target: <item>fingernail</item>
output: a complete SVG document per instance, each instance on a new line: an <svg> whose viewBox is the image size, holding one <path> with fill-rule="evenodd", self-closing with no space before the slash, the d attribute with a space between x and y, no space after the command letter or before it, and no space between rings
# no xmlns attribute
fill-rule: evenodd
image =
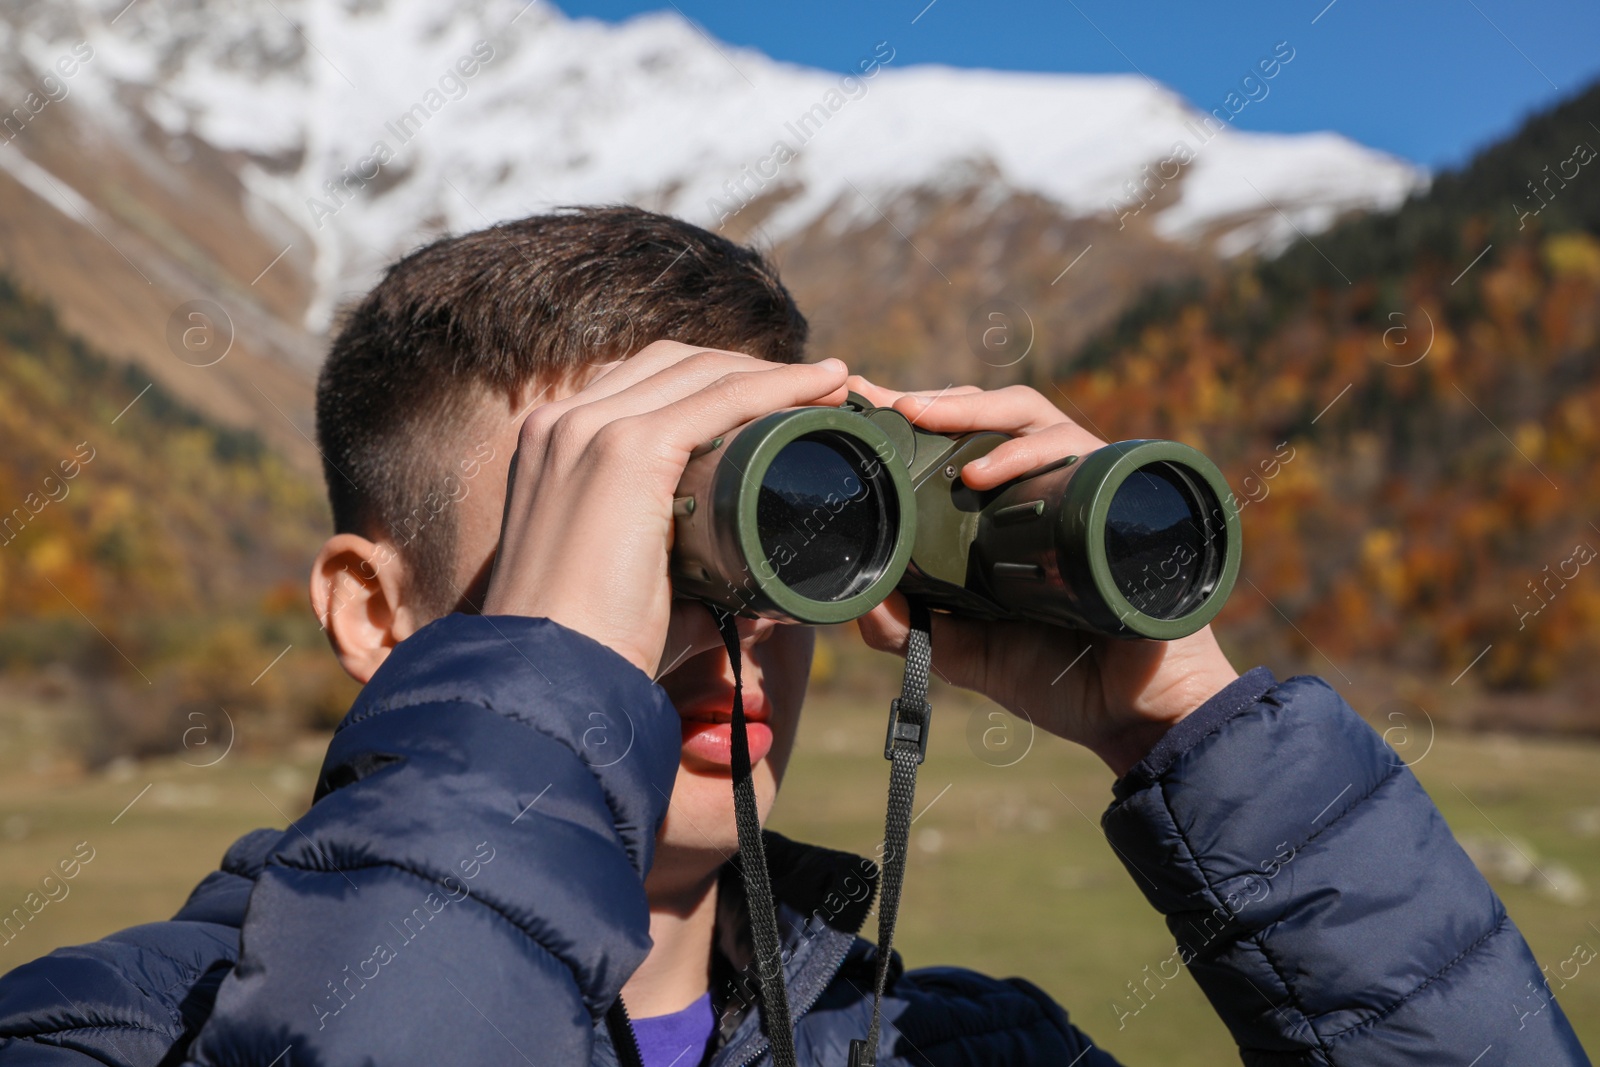
<svg viewBox="0 0 1600 1067"><path fill-rule="evenodd" d="M967 470L977 471L981 472L990 466L992 461L989 457L982 457L969 462L966 466Z"/></svg>

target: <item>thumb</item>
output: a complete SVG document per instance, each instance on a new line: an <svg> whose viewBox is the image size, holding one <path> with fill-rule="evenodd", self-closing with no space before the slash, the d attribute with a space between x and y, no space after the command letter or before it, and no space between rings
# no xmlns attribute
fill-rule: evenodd
<svg viewBox="0 0 1600 1067"><path fill-rule="evenodd" d="M974 657L980 662L987 645L988 631L984 623L936 611L931 613L932 670L942 681L963 688L976 688L979 679ZM873 649L905 656L910 630L910 608L905 596L897 591L856 621L865 643Z"/></svg>
<svg viewBox="0 0 1600 1067"><path fill-rule="evenodd" d="M904 595L894 590L886 599L857 620L858 629L864 641L871 649L903 656L906 650L909 634L909 606Z"/></svg>

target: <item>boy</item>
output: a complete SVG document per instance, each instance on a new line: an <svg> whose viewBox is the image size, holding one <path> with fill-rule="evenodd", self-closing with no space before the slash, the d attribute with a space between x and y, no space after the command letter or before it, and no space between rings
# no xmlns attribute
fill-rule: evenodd
<svg viewBox="0 0 1600 1067"><path fill-rule="evenodd" d="M770 1060L738 870L729 783L732 671L706 607L673 599L668 577L673 491L691 448L774 408L840 402L851 387L935 430L999 429L1018 437L960 474L978 489L1099 443L1028 388L902 396L849 376L841 363L800 364L806 323L760 256L677 220L620 207L558 213L438 242L400 261L344 322L319 383L318 426L336 528L312 567L311 600L344 667L367 686L330 745L311 811L287 831L259 830L239 841L174 918L28 964L0 981L0 1059L7 1063L615 1063L619 995L648 1067L761 1064ZM1109 840L1177 938L1176 965L1188 965L1252 1064L1587 1064L1561 1009L1514 1013L1542 976L1525 943L1402 761L1320 680L1234 672L1208 629L1170 644L1098 639L1034 624L985 624L935 615L934 669L1098 753L1119 777L1103 823ZM876 951L855 935L871 905L872 864L767 834L799 1063L844 1065L850 1040L867 1034ZM1036 986L948 967L905 972L893 958L878 1064L1113 1064ZM794 741L812 646L806 627L740 620L744 698L760 813L770 808ZM870 645L904 650L907 606L895 596L859 624Z"/></svg>

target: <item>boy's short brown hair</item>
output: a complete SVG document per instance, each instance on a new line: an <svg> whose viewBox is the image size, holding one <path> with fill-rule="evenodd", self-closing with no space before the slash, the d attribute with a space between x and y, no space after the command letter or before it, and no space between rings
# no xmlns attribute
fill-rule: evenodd
<svg viewBox="0 0 1600 1067"><path fill-rule="evenodd" d="M511 395L526 386L573 382L596 364L626 357L660 339L738 351L779 363L800 361L808 324L762 254L678 219L630 207L566 209L436 241L400 259L344 318L318 380L317 433L336 530L392 539L407 564L408 592L425 612L472 609L451 581L456 529L450 508L429 509L424 502L447 487L456 465L449 449L463 447L453 433L485 389Z"/></svg>

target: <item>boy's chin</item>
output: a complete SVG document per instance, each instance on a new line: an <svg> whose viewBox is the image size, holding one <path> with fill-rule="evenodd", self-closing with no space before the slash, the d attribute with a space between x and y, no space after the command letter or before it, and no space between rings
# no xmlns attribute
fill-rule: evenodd
<svg viewBox="0 0 1600 1067"><path fill-rule="evenodd" d="M714 870L735 855L739 848L730 775L724 767L719 774L686 760L681 763L667 815L657 839L657 866L667 864L676 867L685 865ZM773 777L764 761L754 768L758 812L764 825L776 791Z"/></svg>

